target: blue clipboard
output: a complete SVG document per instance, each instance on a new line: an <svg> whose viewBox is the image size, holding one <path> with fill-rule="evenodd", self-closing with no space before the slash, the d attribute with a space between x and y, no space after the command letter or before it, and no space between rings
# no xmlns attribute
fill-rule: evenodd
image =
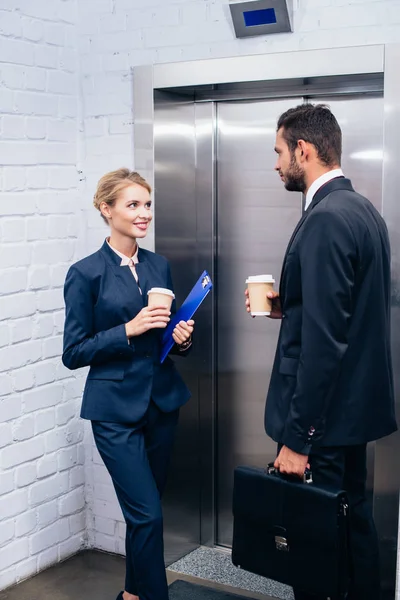
<svg viewBox="0 0 400 600"><path fill-rule="evenodd" d="M201 275L178 311L172 317L167 327L164 332L162 343L160 362L163 363L166 357L174 345L175 343L172 336L173 331L178 322L182 321L187 321L191 319L213 286L211 279L207 271L204 271Z"/></svg>

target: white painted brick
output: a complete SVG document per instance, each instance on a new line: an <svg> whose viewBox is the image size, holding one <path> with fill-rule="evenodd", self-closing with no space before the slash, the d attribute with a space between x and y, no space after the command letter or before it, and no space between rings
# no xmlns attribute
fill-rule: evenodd
<svg viewBox="0 0 400 600"><path fill-rule="evenodd" d="M43 350L42 355L44 359L58 357L62 354L63 347L63 343L62 336L59 336L43 340Z"/></svg>
<svg viewBox="0 0 400 600"><path fill-rule="evenodd" d="M73 489L81 485L85 485L85 471L83 466L76 466L70 470L70 488Z"/></svg>
<svg viewBox="0 0 400 600"><path fill-rule="evenodd" d="M27 490L18 490L6 495L0 498L0 512L2 519L6 519L20 514L27 510L28 506L28 501Z"/></svg>
<svg viewBox="0 0 400 600"><path fill-rule="evenodd" d="M54 452L66 447L71 446L79 442L83 439L83 424L80 422L74 422L64 427L58 428L46 434L46 453Z"/></svg>
<svg viewBox="0 0 400 600"><path fill-rule="evenodd" d="M61 70L74 73L78 71L78 54L76 49L60 48L59 51L59 58L58 65Z"/></svg>
<svg viewBox="0 0 400 600"><path fill-rule="evenodd" d="M4 115L2 118L2 139L23 139L25 132L24 119L22 116L18 116Z"/></svg>
<svg viewBox="0 0 400 600"><path fill-rule="evenodd" d="M32 292L25 292L19 294L0 297L0 319L9 319L33 315L36 310L36 303L35 294Z"/></svg>
<svg viewBox="0 0 400 600"><path fill-rule="evenodd" d="M64 425L68 423L71 419L77 415L77 411L76 402L74 400L67 402L63 403L56 407L56 425ZM75 453L76 455L76 448Z"/></svg>
<svg viewBox="0 0 400 600"><path fill-rule="evenodd" d="M35 414L35 435L51 430L55 427L55 408L50 408L50 409L39 412Z"/></svg>
<svg viewBox="0 0 400 600"><path fill-rule="evenodd" d="M68 516L78 512L82 510L85 505L84 490L83 486L67 494L59 500L59 513L61 517Z"/></svg>
<svg viewBox="0 0 400 600"><path fill-rule="evenodd" d="M85 120L85 125L84 123L85 131L85 136L90 138L91 137L96 137L105 135L107 130L107 126L108 120L103 117L96 117L94 118L90 118Z"/></svg>
<svg viewBox="0 0 400 600"><path fill-rule="evenodd" d="M55 475L33 484L29 490L29 506L36 506L58 497L68 492L68 472L58 473Z"/></svg>
<svg viewBox="0 0 400 600"><path fill-rule="evenodd" d="M39 20L22 17L22 28L23 34L22 32L23 37L31 41L37 42L43 39L44 31L44 27L43 23Z"/></svg>
<svg viewBox="0 0 400 600"><path fill-rule="evenodd" d="M10 375L8 374L4 374L0 375L0 396L5 396L12 393L13 388L12 387L12 379Z"/></svg>
<svg viewBox="0 0 400 600"><path fill-rule="evenodd" d="M58 61L58 51L57 47L35 45L34 54L34 64L41 67L48 68L56 68Z"/></svg>
<svg viewBox="0 0 400 600"><path fill-rule="evenodd" d="M179 6L158 6L153 9L152 22L152 26L159 27L157 26L165 27L176 26L180 25L181 21L181 15L180 11ZM189 24L193 24L192 20ZM205 10L204 12L204 19L205 17Z"/></svg>
<svg viewBox="0 0 400 600"><path fill-rule="evenodd" d="M19 417L22 413L22 400L20 395L10 395L4 398L0 398L0 422L7 422Z"/></svg>
<svg viewBox="0 0 400 600"><path fill-rule="evenodd" d="M22 31L21 20L16 12L6 12L2 10L0 12L0 34L6 36L21 37Z"/></svg>
<svg viewBox="0 0 400 600"><path fill-rule="evenodd" d="M112 536L116 535L115 534L116 525L114 520L109 519L101 517L97 516L99 517L95 517L95 530L106 535Z"/></svg>
<svg viewBox="0 0 400 600"><path fill-rule="evenodd" d="M73 258L74 246L70 241L40 241L33 247L33 262L40 264L52 264L55 262L71 262ZM57 304L54 308L60 308Z"/></svg>
<svg viewBox="0 0 400 600"><path fill-rule="evenodd" d="M127 13L127 30L132 31L151 27L154 24L153 19L153 13L155 9L149 9L145 10L129 10ZM131 8L133 5L131 3Z"/></svg>
<svg viewBox="0 0 400 600"><path fill-rule="evenodd" d="M35 384L35 371L31 368L25 366L18 370L13 370L13 387L16 392L20 392L25 391L32 388Z"/></svg>
<svg viewBox="0 0 400 600"><path fill-rule="evenodd" d="M127 118L124 116L112 116L109 120L109 134L124 134L133 135L133 118Z"/></svg>
<svg viewBox="0 0 400 600"><path fill-rule="evenodd" d="M3 245L0 248L0 268L14 267L25 266L30 264L31 260L31 251L29 247L27 249L26 245L20 245L8 244L7 246ZM0 318L1 320L1 313Z"/></svg>
<svg viewBox="0 0 400 600"><path fill-rule="evenodd" d="M123 521L123 518L121 510L115 498L112 503L103 500L99 500L96 496L94 498L92 510L94 516L102 516L107 515L108 518L118 521Z"/></svg>
<svg viewBox="0 0 400 600"><path fill-rule="evenodd" d="M58 546L54 546L44 551L38 555L38 568L37 566L38 572L40 572L57 563L58 561ZM51 542L50 538L48 542Z"/></svg>
<svg viewBox="0 0 400 600"><path fill-rule="evenodd" d="M36 533L31 536L30 545L32 554L36 554L43 551L50 546L65 540L69 537L69 528L68 519L64 518L51 525L40 532Z"/></svg>
<svg viewBox="0 0 400 600"><path fill-rule="evenodd" d="M0 350L0 371L6 371L19 368L27 364L31 364L37 362L42 357L42 350L40 342L31 342L24 342L15 346L11 346Z"/></svg>
<svg viewBox="0 0 400 600"><path fill-rule="evenodd" d="M27 287L28 273L26 268L14 268L16 269L5 270L0 273L0 295L5 294L12 294L26 290ZM23 223L21 224L18 220L18 229L25 229L21 226L25 224ZM14 220L11 229L15 229ZM4 228L3 230L3 236L4 234ZM6 221L4 218L4 222Z"/></svg>
<svg viewBox="0 0 400 600"><path fill-rule="evenodd" d="M0 323L0 348L7 346L10 342L9 328L7 323Z"/></svg>
<svg viewBox="0 0 400 600"><path fill-rule="evenodd" d="M58 101L56 96L47 94L40 92L25 91L21 92L15 92L15 100L14 104L16 112L22 115L43 116L56 116ZM35 164L39 162L35 156L33 156L31 161L22 158L23 155L21 153L21 159L24 164ZM30 149L39 148L36 146L32 145ZM24 148L28 148L27 144Z"/></svg>
<svg viewBox="0 0 400 600"><path fill-rule="evenodd" d="M27 138L37 140L44 139L46 136L46 121L44 118L28 117L27 116L25 124L25 131ZM28 187L46 187L46 183L40 186L34 185L29 185L30 180L30 176L34 178L30 181L36 182L33 172L34 173L36 169L34 166L32 169L28 169Z"/></svg>
<svg viewBox="0 0 400 600"><path fill-rule="evenodd" d="M42 505L37 507L37 521L38 525L41 529L53 523L57 520L58 516L58 509L57 500L53 500Z"/></svg>
<svg viewBox="0 0 400 600"><path fill-rule="evenodd" d="M44 454L44 440L41 438L35 438L30 440L18 443L15 443L1 450L0 461L2 468L9 468L20 465L27 461L33 460L40 457Z"/></svg>
<svg viewBox="0 0 400 600"><path fill-rule="evenodd" d="M15 65L9 65L1 62L0 68L1 80L3 85L7 88L15 89L19 89L23 88L24 80L25 68L21 66ZM9 112L4 110L3 99L3 94L6 90L5 91L3 87L2 92L2 112Z"/></svg>
<svg viewBox="0 0 400 600"><path fill-rule="evenodd" d="M60 311L53 313L54 325L54 333L57 334L62 334L64 329L65 315L65 311L63 310L64 311ZM69 372L70 377L71 376L71 372Z"/></svg>
<svg viewBox="0 0 400 600"><path fill-rule="evenodd" d="M96 14L111 14L113 10L113 0L96 0L95 8ZM89 2L79 3L80 18L80 22L85 21L88 17L93 19L93 3Z"/></svg>
<svg viewBox="0 0 400 600"><path fill-rule="evenodd" d="M46 70L42 68L33 68L27 68L26 72L25 85L26 89L31 90L44 91L46 88Z"/></svg>
<svg viewBox="0 0 400 600"><path fill-rule="evenodd" d="M10 326L10 330L11 340L12 343L17 343L28 340L32 338L33 328L33 324L32 319L19 319L13 321Z"/></svg>
<svg viewBox="0 0 400 600"><path fill-rule="evenodd" d="M63 299L63 293L61 289L52 290L38 291L36 296L37 298L37 307L40 312L44 312L63 308L64 304Z"/></svg>
<svg viewBox="0 0 400 600"><path fill-rule="evenodd" d="M86 522L85 516L85 512L83 511L77 514L69 516L69 524L70 530L72 535L82 532L82 534L85 530Z"/></svg>
<svg viewBox="0 0 400 600"><path fill-rule="evenodd" d="M33 266L29 268L28 283L29 289L37 290L38 289L42 289L50 286L50 268L47 266ZM28 231L29 229L29 219L28 221Z"/></svg>
<svg viewBox="0 0 400 600"><path fill-rule="evenodd" d="M35 482L36 480L36 468L34 464L30 464L28 465L23 465L19 467L16 472L16 483L18 488L25 487Z"/></svg>
<svg viewBox="0 0 400 600"><path fill-rule="evenodd" d="M114 538L97 532L95 532L94 537L94 541L95 547L101 550L112 553L116 553L116 542Z"/></svg>
<svg viewBox="0 0 400 600"><path fill-rule="evenodd" d="M35 371L35 380L37 385L43 385L51 383L55 381L56 377L56 367L54 363L50 361L44 361L36 366Z"/></svg>
<svg viewBox="0 0 400 600"><path fill-rule="evenodd" d="M68 448L62 449L58 452L58 470L61 472L72 468L77 465L77 450L76 445Z"/></svg>
<svg viewBox="0 0 400 600"><path fill-rule="evenodd" d="M10 587L13 586L17 581L16 568L15 566L11 568L1 571L0 572L0 585L1 589L5 589Z"/></svg>
<svg viewBox="0 0 400 600"><path fill-rule="evenodd" d="M49 456L47 455L37 461L37 478L40 479L46 478L53 475L57 472L57 457L54 455Z"/></svg>
<svg viewBox="0 0 400 600"><path fill-rule="evenodd" d="M59 98L58 107L58 112L57 116L60 118L76 118L78 114L78 104L75 97L63 96ZM71 126L76 124L72 123L71 122Z"/></svg>
<svg viewBox="0 0 400 600"><path fill-rule="evenodd" d="M10 520L12 521L4 521L0 522L0 547L4 546L4 545L14 537L15 532L15 528L14 521Z"/></svg>
<svg viewBox="0 0 400 600"><path fill-rule="evenodd" d="M70 265L68 264L60 264L51 268L51 285L54 287L63 287L65 281L66 275ZM61 218L65 220L69 229L69 219L67 220L63 217L56 217L57 219ZM63 304L60 308L64 308ZM60 235L60 238L65 237Z"/></svg>
<svg viewBox="0 0 400 600"><path fill-rule="evenodd" d="M44 34L45 42L48 44L59 46L64 46L65 40L66 27L61 24L49 23L45 25L45 36Z"/></svg>
<svg viewBox="0 0 400 600"><path fill-rule="evenodd" d="M16 567L16 576L17 584L32 576L36 574L37 570L37 557L32 557L28 559L19 563Z"/></svg>
<svg viewBox="0 0 400 600"><path fill-rule="evenodd" d="M72 95L76 94L77 86L77 82L75 74L68 73L59 71L48 71L48 84L47 88L49 92L59 94Z"/></svg>
<svg viewBox="0 0 400 600"><path fill-rule="evenodd" d="M32 415L24 417L16 422L13 428L13 440L18 442L19 441L23 441L33 437L34 433L34 419Z"/></svg>
<svg viewBox="0 0 400 600"><path fill-rule="evenodd" d="M51 191L53 192L43 192L37 202L38 210L40 214L70 214L75 212L76 208L77 200L71 192ZM52 262L60 262L59 260L55 260Z"/></svg>
<svg viewBox="0 0 400 600"><path fill-rule="evenodd" d="M129 61L127 55L119 52L114 52L114 53L103 56L102 62L103 66L105 72L114 71L126 71L129 67ZM100 70L97 72L101 72L101 68ZM90 116L89 112L87 116Z"/></svg>
<svg viewBox="0 0 400 600"><path fill-rule="evenodd" d="M0 448L6 447L7 446L12 443L12 425L9 423L2 423L4 424L0 424Z"/></svg>
<svg viewBox="0 0 400 600"><path fill-rule="evenodd" d="M5 113L9 113L13 111L14 109L14 92L10 90L4 89L2 89L2 112Z"/></svg>
<svg viewBox="0 0 400 600"><path fill-rule="evenodd" d="M29 556L29 547L27 539L21 539L10 543L8 546L0 550L0 571L4 570L13 565L25 559Z"/></svg>
<svg viewBox="0 0 400 600"><path fill-rule="evenodd" d="M101 52L108 53L115 52L117 48L119 52L131 50L144 47L142 30L131 30L133 31L105 34L96 36L92 36L92 46L93 52Z"/></svg>
<svg viewBox="0 0 400 600"><path fill-rule="evenodd" d="M36 528L37 522L35 509L27 512L22 515L18 516L15 523L15 534L17 538L24 536L32 532Z"/></svg>
<svg viewBox="0 0 400 600"><path fill-rule="evenodd" d="M49 176L49 172L48 168L44 167L31 167L27 169L27 188L37 189L46 188L48 185ZM27 221L30 222L33 229L33 235L32 239L43 239L40 237L35 237L35 224L37 222L40 233L46 228L40 225L40 218L36 222L34 217Z"/></svg>
<svg viewBox="0 0 400 600"><path fill-rule="evenodd" d="M109 33L126 31L127 18L125 13L121 12L120 14L110 14L102 15L99 20L99 29L101 33Z"/></svg>
<svg viewBox="0 0 400 600"><path fill-rule="evenodd" d="M52 141L73 142L76 136L76 124L64 119L59 119L55 120L53 119L48 121L48 140ZM50 187L58 188L59 186L53 184L58 173L62 177L61 169L52 168L50 171L50 175L52 176ZM76 177L76 171L75 167L64 167L64 169L75 169L75 179Z"/></svg>
<svg viewBox="0 0 400 600"><path fill-rule="evenodd" d="M11 471L3 472L0 479L0 496L4 496L15 490L15 475L13 470Z"/></svg>
<svg viewBox="0 0 400 600"><path fill-rule="evenodd" d="M24 189L26 184L26 169L19 167L5 167L3 171L3 191L20 191ZM13 239L5 239L2 241L18 241L21 239L16 231L16 237ZM24 231L24 228L21 229ZM3 227L4 229L4 222Z"/></svg>
<svg viewBox="0 0 400 600"><path fill-rule="evenodd" d="M42 409L48 408L57 404L62 401L62 385L58 384L49 384L51 385L42 386L31 391L24 393L22 397L23 399L24 412L27 413ZM51 451L52 450L46 447L46 452Z"/></svg>
<svg viewBox="0 0 400 600"><path fill-rule="evenodd" d="M77 399L81 399L84 385L85 381L85 372L81 375L75 376L74 378L64 383L64 390L66 400ZM86 372L87 374L87 369Z"/></svg>
<svg viewBox="0 0 400 600"><path fill-rule="evenodd" d="M75 535L69 539L59 545L59 559L60 561L75 554L81 550L85 544L85 538L81 535Z"/></svg>
<svg viewBox="0 0 400 600"><path fill-rule="evenodd" d="M35 47L33 43L13 39L2 39L1 50L2 61L11 64L34 65L34 53Z"/></svg>

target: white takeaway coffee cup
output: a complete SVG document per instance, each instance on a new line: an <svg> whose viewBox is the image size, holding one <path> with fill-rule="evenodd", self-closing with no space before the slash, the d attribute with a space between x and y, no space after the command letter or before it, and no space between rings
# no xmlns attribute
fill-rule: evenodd
<svg viewBox="0 0 400 600"><path fill-rule="evenodd" d="M266 316L270 315L272 308L272 301L267 297L267 293L273 290L275 281L272 275L268 274L264 275L249 276L246 281L249 293L250 307L250 314L253 316Z"/></svg>
<svg viewBox="0 0 400 600"><path fill-rule="evenodd" d="M155 306L165 306L170 311L172 303L175 297L174 293L170 290L166 288L153 288L148 291L148 307Z"/></svg>

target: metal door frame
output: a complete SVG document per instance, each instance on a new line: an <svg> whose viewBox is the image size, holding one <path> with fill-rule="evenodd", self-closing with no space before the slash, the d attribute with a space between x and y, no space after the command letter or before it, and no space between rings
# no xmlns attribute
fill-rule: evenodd
<svg viewBox="0 0 400 600"><path fill-rule="evenodd" d="M384 73L384 155L383 178L383 214L388 226L392 248L392 342L397 414L400 413L400 228L395 226L400 222L400 204L397 198L398 172L396 151L400 127L400 44L391 44L344 48L340 48L199 61L137 67L133 69L134 156L136 169L154 186L154 105L155 92L170 88L228 83L281 80L284 73L285 79L379 73ZM393 531L398 532L400 472L396 459L400 454L400 433L376 442L374 484L374 514L383 553L383 577L393 595L396 580L397 536L393 536ZM208 508L202 518L200 544L213 545L214 518L210 512L213 499L209 497L202 500ZM203 473L203 479L208 482L207 495L212 493L212 473ZM213 434L211 429L207 434L207 438L212 444ZM155 196L155 206L157 206L157 190ZM213 424L208 421L208 425L212 430Z"/></svg>

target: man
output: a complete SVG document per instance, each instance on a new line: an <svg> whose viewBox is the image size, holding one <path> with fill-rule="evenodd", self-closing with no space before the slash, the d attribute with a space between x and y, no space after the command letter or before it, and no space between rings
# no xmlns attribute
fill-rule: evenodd
<svg viewBox="0 0 400 600"><path fill-rule="evenodd" d="M356 193L340 169L342 137L340 127L327 106L306 104L289 110L278 119L275 151L278 156L275 168L288 191L303 192L306 196L305 213L294 231L284 259L279 294L272 292L273 305L272 318L283 318L267 400L265 422L267 434L278 443L279 452L275 464L281 473L302 476L309 463L315 484L329 484L348 491L350 510L352 579L349 600L378 600L380 596L378 544L371 511L366 498L366 444L389 434L396 430L390 347L390 249L387 229L381 216L367 199ZM317 598L299 590L294 590L296 600Z"/></svg>

